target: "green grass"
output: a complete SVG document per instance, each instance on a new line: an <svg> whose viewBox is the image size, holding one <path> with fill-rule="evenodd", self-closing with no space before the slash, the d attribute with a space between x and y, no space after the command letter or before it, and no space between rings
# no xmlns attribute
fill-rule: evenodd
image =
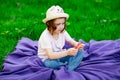
<svg viewBox="0 0 120 80"><path fill-rule="evenodd" d="M102 40L112 40L119 39L120 37L120 31L119 33L120 27L120 8L119 3L120 5L120 0L78 0L80 1L73 0L68 0L70 1L64 0L54 0L56 1L50 0L28 0L30 1L24 0L0 0L0 45L0 69L2 69L2 64L4 60L4 59L9 53L13 51L19 39L21 39L21 37L27 37L34 40L38 40L41 33L46 27L45 26L42 22L42 19L45 18L45 13L48 8L53 5L59 5L63 8L65 12L69 14L70 16L69 20L67 22L67 30L73 38L76 38L77 40L82 39L87 42L88 42L92 39L99 41Z"/></svg>

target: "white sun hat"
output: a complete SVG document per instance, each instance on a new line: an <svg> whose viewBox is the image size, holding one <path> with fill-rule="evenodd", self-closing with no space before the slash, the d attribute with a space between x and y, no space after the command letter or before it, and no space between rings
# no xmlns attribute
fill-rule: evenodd
<svg viewBox="0 0 120 80"><path fill-rule="evenodd" d="M67 20L69 17L70 16L66 13L64 13L64 10L59 6L52 6L47 10L46 14L46 18L44 19L43 20L44 24L45 23L50 20L62 17L65 17Z"/></svg>

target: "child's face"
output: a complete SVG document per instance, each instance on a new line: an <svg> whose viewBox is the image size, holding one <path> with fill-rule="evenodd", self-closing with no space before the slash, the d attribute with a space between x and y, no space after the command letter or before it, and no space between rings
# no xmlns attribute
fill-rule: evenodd
<svg viewBox="0 0 120 80"><path fill-rule="evenodd" d="M55 29L54 33L59 33L64 29L65 25L65 18L59 18L57 19L54 20L55 27L56 25L56 31Z"/></svg>

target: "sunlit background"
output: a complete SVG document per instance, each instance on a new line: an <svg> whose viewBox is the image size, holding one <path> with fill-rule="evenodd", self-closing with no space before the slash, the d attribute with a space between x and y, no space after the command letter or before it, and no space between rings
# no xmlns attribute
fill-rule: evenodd
<svg viewBox="0 0 120 80"><path fill-rule="evenodd" d="M14 50L14 48L19 40L23 37L27 37L33 40L38 40L41 33L46 27L45 28L45 24L42 23L42 19L44 19L45 18L46 10L53 5L58 5L62 7L66 13L68 13L70 16L69 20L67 22L67 30L70 35L77 40L81 39L87 42L88 42L93 39L98 41L103 40L112 40L119 39L120 37L120 0L0 0L0 69L2 68L2 64L4 60L4 59L8 54Z"/></svg>

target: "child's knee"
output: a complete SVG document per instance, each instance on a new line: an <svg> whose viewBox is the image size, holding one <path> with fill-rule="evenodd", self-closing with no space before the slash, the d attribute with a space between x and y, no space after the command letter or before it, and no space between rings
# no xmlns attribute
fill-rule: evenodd
<svg viewBox="0 0 120 80"><path fill-rule="evenodd" d="M57 61L52 61L46 60L44 63L45 66L50 68L55 69L59 67L59 63L58 65Z"/></svg>
<svg viewBox="0 0 120 80"><path fill-rule="evenodd" d="M45 61L44 64L46 67L50 67L50 65L51 65L49 61Z"/></svg>
<svg viewBox="0 0 120 80"><path fill-rule="evenodd" d="M83 50L79 50L77 54L83 56L84 52Z"/></svg>

